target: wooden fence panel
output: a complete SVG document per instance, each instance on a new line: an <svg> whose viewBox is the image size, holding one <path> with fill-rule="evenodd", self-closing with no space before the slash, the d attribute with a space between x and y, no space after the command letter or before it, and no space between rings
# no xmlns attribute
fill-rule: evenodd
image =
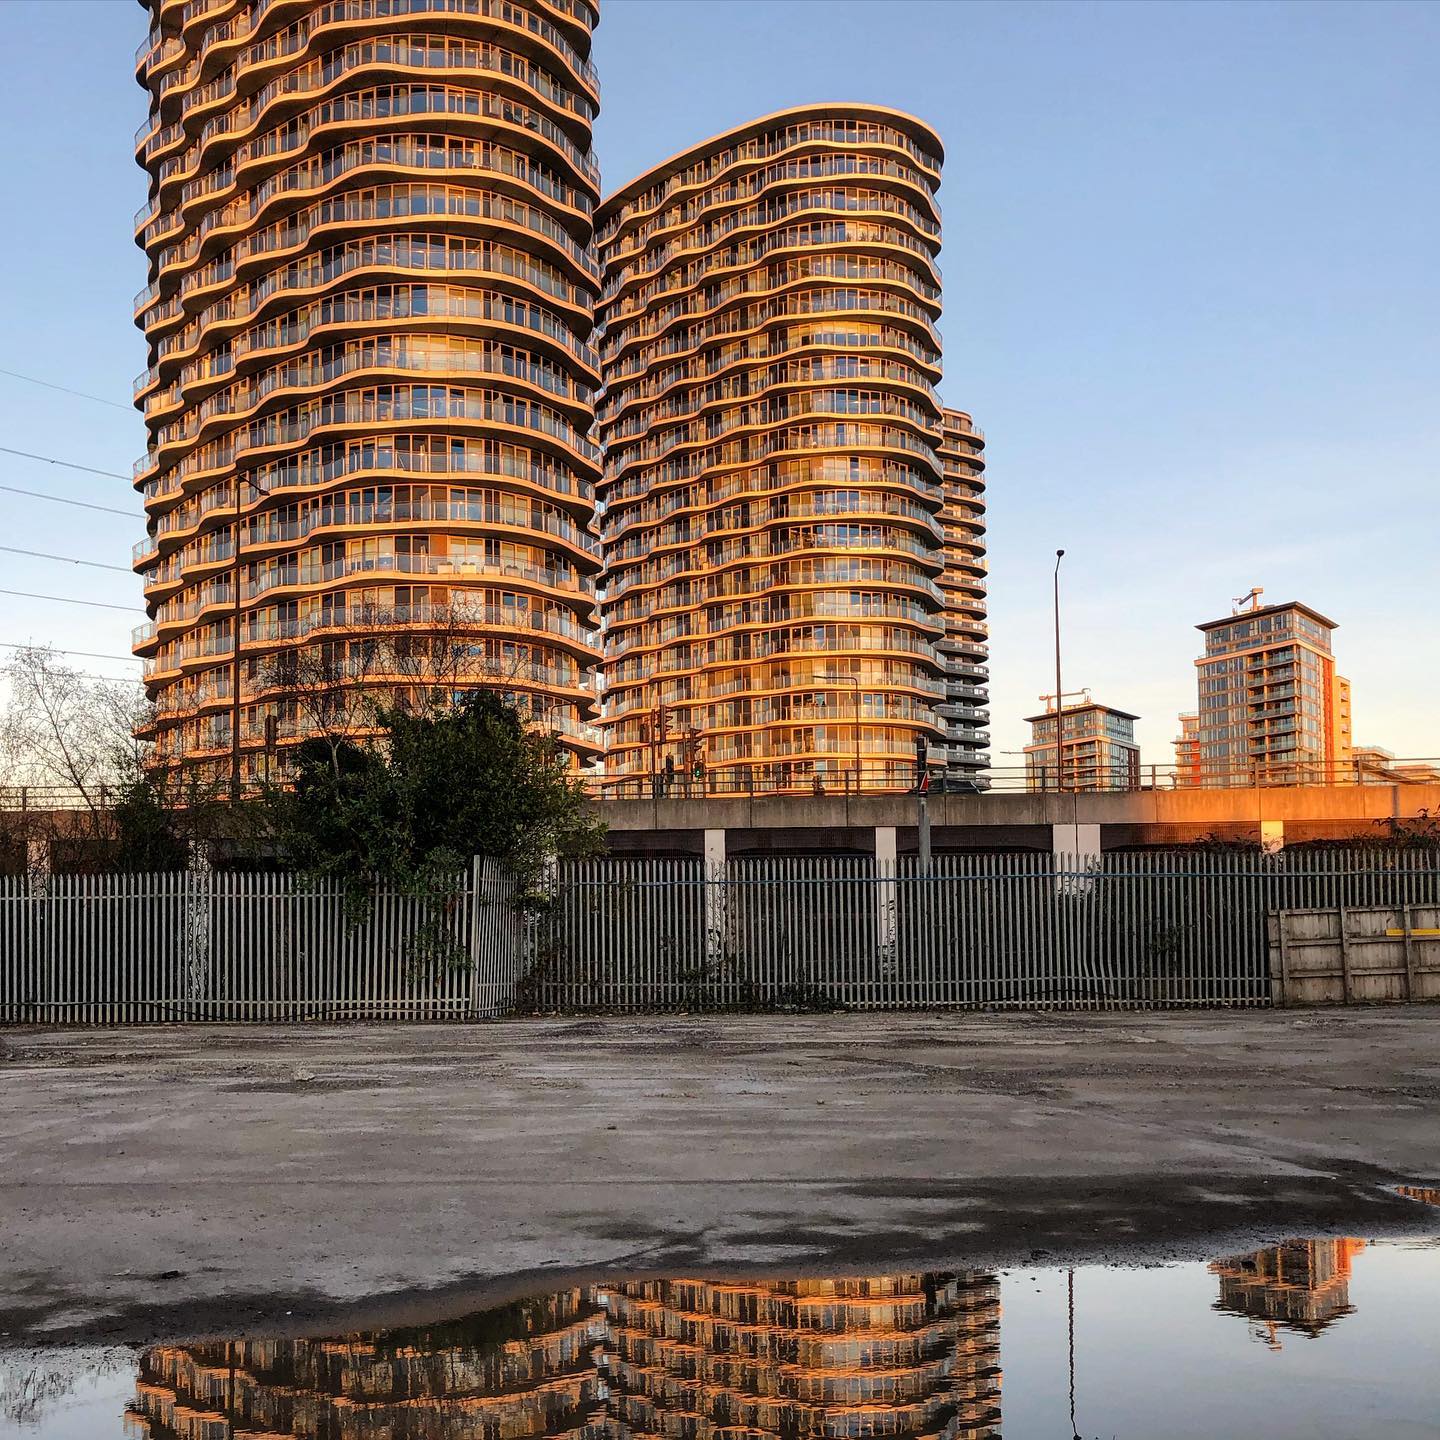
<svg viewBox="0 0 1440 1440"><path fill-rule="evenodd" d="M1440 905L1397 904L1391 906L1280 910L1268 917L1274 1002L1279 1005L1311 1005L1440 1000Z"/></svg>

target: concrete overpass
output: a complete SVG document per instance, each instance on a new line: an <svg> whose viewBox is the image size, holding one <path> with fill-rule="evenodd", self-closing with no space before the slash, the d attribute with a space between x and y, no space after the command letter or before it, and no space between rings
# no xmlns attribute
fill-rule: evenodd
<svg viewBox="0 0 1440 1440"><path fill-rule="evenodd" d="M1378 839L1399 823L1433 821L1440 840L1440 783L1351 784L1307 787L1157 788L1124 792L1067 794L994 791L981 795L931 794L925 799L932 853L1029 850L1085 855L1109 850L1176 845L1208 839L1257 843L1272 849L1305 841ZM920 851L921 802L914 794L862 793L815 796L706 796L600 800L592 803L608 824L608 850L614 856L705 856L712 861L760 855L870 855L882 860ZM55 803L18 809L0 803L0 873L23 866L39 871L49 870L52 846L97 841L106 830L105 815Z"/></svg>
<svg viewBox="0 0 1440 1440"><path fill-rule="evenodd" d="M933 853L1015 850L1092 854L1113 849L1160 847L1209 839L1258 843L1270 849L1305 841L1375 839L1391 833L1396 824L1440 817L1440 783L1208 789L1163 789L1081 794L993 792L982 795L936 794L924 799ZM703 856L711 860L768 854L873 855L880 859L919 852L922 803L914 794L853 795L634 799L599 801L597 808L609 825L608 848L616 856Z"/></svg>

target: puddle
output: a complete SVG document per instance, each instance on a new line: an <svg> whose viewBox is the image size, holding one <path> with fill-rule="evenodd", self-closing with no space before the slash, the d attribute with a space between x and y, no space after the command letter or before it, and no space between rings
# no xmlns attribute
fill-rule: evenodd
<svg viewBox="0 0 1440 1440"><path fill-rule="evenodd" d="M430 1326L296 1339L253 1339L96 1350L0 1349L0 1436L8 1440L284 1440L525 1440L564 1436L569 1440L906 1440L997 1440L1186 1437L1440 1437L1440 1237L1416 1240L1302 1239L1206 1263L1130 1269L1096 1266L733 1281L676 1277L575 1287Z"/></svg>

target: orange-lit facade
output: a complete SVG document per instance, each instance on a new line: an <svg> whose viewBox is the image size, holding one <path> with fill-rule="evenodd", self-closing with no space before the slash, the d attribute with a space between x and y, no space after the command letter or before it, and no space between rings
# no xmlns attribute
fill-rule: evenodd
<svg viewBox="0 0 1440 1440"><path fill-rule="evenodd" d="M604 386L597 411L606 467L601 484L607 779L635 782L669 759L703 774L708 788L824 789L851 783L856 769L912 784L918 747L947 747L952 731L938 709L948 698L946 547L968 554L964 533L979 511L961 505L962 475L974 477L978 450L955 419L954 524L949 529L938 381L940 140L920 121L879 107L830 105L786 111L731 130L648 171L603 202L596 219L604 281L599 310ZM973 638L975 583L964 596Z"/></svg>
<svg viewBox="0 0 1440 1440"><path fill-rule="evenodd" d="M1244 1316L1262 1325L1272 1344L1277 1344L1277 1332L1282 1329L1313 1336L1352 1311L1348 1289L1354 1257L1366 1246L1362 1239L1344 1237L1325 1239L1296 1239L1246 1255L1212 1262L1210 1269L1219 1279L1220 1294L1214 1308Z"/></svg>
<svg viewBox="0 0 1440 1440"><path fill-rule="evenodd" d="M944 1437L948 1440L987 1440L1000 1434L999 1289L994 1275L968 1272L734 1283L681 1278L627 1283L599 1292L610 1316L612 1414L621 1440L712 1440L741 1434L753 1440L855 1440L859 1437Z"/></svg>
<svg viewBox="0 0 1440 1440"><path fill-rule="evenodd" d="M259 1440L322 1436L332 1440L373 1440L377 1435L411 1440L602 1440L605 1386L597 1361L606 1339L606 1314L582 1289L571 1289L429 1328L313 1339L256 1339L159 1346L143 1351L127 1429L138 1440L194 1440L246 1436Z"/></svg>
<svg viewBox="0 0 1440 1440"><path fill-rule="evenodd" d="M345 1440L712 1440L742 1434L753 1440L861 1440L991 1440L1000 1433L999 1293L994 1274L966 1272L743 1283L674 1278L567 1290L433 1326L317 1339L255 1339L154 1347L142 1353L127 1429L139 1440L209 1440L216 1436L311 1437Z"/></svg>
<svg viewBox="0 0 1440 1440"><path fill-rule="evenodd" d="M595 14L585 0L151 0L152 29L136 59L151 107L136 144L152 188L136 224L151 282L136 302L151 361L135 390L149 430L148 455L135 467L149 528L135 555L152 620L135 637L154 704L156 761L224 772L231 764L232 666L238 621L242 778L260 774L267 736L278 750L312 732L292 678L312 660L336 687L410 693L440 684L501 680L580 759L596 754L593 617L599 553L593 522L599 454L590 437L598 369L590 338L599 279L592 240L599 181L590 141L599 95L589 53Z"/></svg>
<svg viewBox="0 0 1440 1440"><path fill-rule="evenodd" d="M1254 606L1197 626L1205 635L1205 654L1197 660L1200 755L1204 784L1223 785L1249 778L1268 784L1331 783L1349 778L1353 747L1350 684L1337 674L1331 639L1337 623L1298 601L1260 607L1256 590Z"/></svg>
<svg viewBox="0 0 1440 1440"><path fill-rule="evenodd" d="M938 710L947 730L943 747L931 760L943 758L949 773L959 778L979 776L989 766L988 700L987 563L985 533L984 439L967 413L947 408L943 413L943 440L939 451L943 466L945 563L939 582L945 599L946 633L937 645L945 661L946 694Z"/></svg>
<svg viewBox="0 0 1440 1440"><path fill-rule="evenodd" d="M1175 784L1181 787L1193 787L1201 785L1203 774L1201 755L1200 720L1198 713L1190 712L1179 715L1179 734L1173 742L1175 753Z"/></svg>

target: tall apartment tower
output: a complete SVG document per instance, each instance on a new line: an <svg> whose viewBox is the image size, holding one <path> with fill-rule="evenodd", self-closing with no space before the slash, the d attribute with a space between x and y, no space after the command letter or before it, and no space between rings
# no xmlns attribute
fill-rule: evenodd
<svg viewBox="0 0 1440 1440"><path fill-rule="evenodd" d="M752 1440L846 1440L873 1435L898 1440L993 1440L1001 1434L1000 1304L997 1278L984 1272L734 1282L681 1278L619 1283L602 1296L610 1316L610 1405L616 1434L627 1440L743 1435Z"/></svg>
<svg viewBox="0 0 1440 1440"><path fill-rule="evenodd" d="M1197 626L1205 637L1205 653L1198 661L1199 734L1202 781L1209 786L1242 783L1255 779L1272 784L1324 783L1337 777L1351 761L1349 682L1336 674L1331 639L1336 623L1300 602L1261 606L1255 606Z"/></svg>
<svg viewBox="0 0 1440 1440"><path fill-rule="evenodd" d="M681 152L610 195L596 215L604 281L599 311L604 386L597 411L606 464L600 494L603 516L607 777L624 784L677 761L704 775L708 788L834 789L853 782L856 768L904 787L913 782L918 748L950 745L950 726L937 709L949 696L947 592L941 587L948 541L938 377L940 139L919 120L865 104L797 108L748 123ZM956 476L979 469L957 426ZM953 548L968 551L957 499Z"/></svg>
<svg viewBox="0 0 1440 1440"><path fill-rule="evenodd" d="M592 621L599 556L592 520L600 454L590 439L598 363L589 343L599 278L592 242L599 179L590 144L599 91L589 56L595 14L587 0L407 0L406 4L280 0L149 0L153 26L136 59L151 101L136 150L150 177L150 199L136 219L151 281L136 301L151 360L135 391L149 430L149 453L135 468L149 529L135 554L152 620L135 638L156 712L154 739L160 763L252 777L271 756L325 724L354 725L344 706L360 687L411 697L468 682L501 682L579 758L595 754Z"/></svg>
<svg viewBox="0 0 1440 1440"><path fill-rule="evenodd" d="M156 1346L139 1353L135 1395L126 1413L126 1434L136 1440L247 1436L253 1440L324 1436L334 1440L372 1440L376 1437L504 1437L508 1440L601 1440L605 1429L591 1426L591 1417L604 1409L606 1385L595 1358L607 1339L608 1317L589 1292L575 1288L425 1328L319 1338L257 1338Z"/></svg>
<svg viewBox="0 0 1440 1440"><path fill-rule="evenodd" d="M938 645L946 664L946 695L939 712L948 729L942 752L949 774L958 779L977 779L988 766L988 689L987 570L985 530L984 438L967 413L947 408L943 413L943 440L940 450L944 476L945 568L939 580L945 599L946 633Z"/></svg>

